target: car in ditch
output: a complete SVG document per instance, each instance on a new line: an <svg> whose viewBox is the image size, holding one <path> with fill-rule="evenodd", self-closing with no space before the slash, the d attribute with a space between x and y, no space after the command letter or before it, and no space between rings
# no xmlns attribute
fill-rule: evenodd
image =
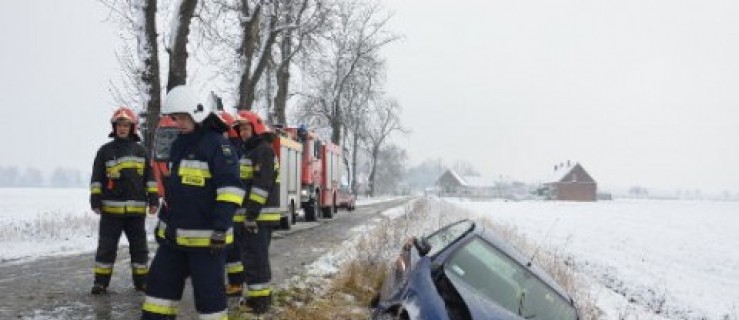
<svg viewBox="0 0 739 320"><path fill-rule="evenodd" d="M403 246L401 253L390 269L377 296L373 299L371 319L427 319L520 319L575 320L580 318L572 298L542 269L533 263L534 257L525 255L506 242L490 228L466 219L448 225L425 237L409 239Z"/></svg>

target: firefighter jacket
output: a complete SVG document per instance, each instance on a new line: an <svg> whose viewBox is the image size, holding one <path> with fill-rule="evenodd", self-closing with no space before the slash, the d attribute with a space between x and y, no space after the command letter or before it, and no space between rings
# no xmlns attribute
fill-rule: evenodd
<svg viewBox="0 0 739 320"><path fill-rule="evenodd" d="M160 213L160 221L156 231L157 241L182 248L203 249L211 245L210 240L214 231L226 231L226 244L233 244L233 215L236 209L241 206L245 193L239 178L238 158L230 143L220 134L214 131L198 128L192 133L179 135L172 144L169 163L170 175L164 178L165 194L164 204Z"/></svg>
<svg viewBox="0 0 739 320"><path fill-rule="evenodd" d="M113 141L104 144L98 151L95 158L92 172L90 189L91 193L90 204L93 209L100 209L101 213L118 217L135 216L145 216L147 209L147 204L151 206L158 205L157 185L148 160L146 149L139 143L132 139L115 137Z"/></svg>
<svg viewBox="0 0 739 320"><path fill-rule="evenodd" d="M242 144L242 152L244 155L240 161L240 175L246 188L247 194L245 198L243 207L237 214L245 214L244 219L237 216L235 221L243 219L251 221L256 221L262 225L279 225L280 220L279 185L279 163L275 158L275 154L272 148L263 135L252 137Z"/></svg>

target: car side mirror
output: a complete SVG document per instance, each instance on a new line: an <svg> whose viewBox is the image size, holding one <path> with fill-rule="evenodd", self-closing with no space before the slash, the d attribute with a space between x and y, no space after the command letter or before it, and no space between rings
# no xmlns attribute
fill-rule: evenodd
<svg viewBox="0 0 739 320"><path fill-rule="evenodd" d="M426 256L431 249L431 244L424 238L419 239L414 239L413 243L415 247L418 251L421 257L422 256Z"/></svg>

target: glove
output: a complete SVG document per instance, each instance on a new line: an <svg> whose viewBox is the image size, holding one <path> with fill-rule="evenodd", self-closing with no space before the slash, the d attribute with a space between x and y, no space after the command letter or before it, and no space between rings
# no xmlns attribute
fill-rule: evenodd
<svg viewBox="0 0 739 320"><path fill-rule="evenodd" d="M245 228L247 233L256 234L258 233L258 226L256 222L257 221L251 221L247 220L244 222L244 226Z"/></svg>
<svg viewBox="0 0 739 320"><path fill-rule="evenodd" d="M210 245L211 253L216 254L222 252L226 245L226 232L224 231L214 231L211 236L210 241Z"/></svg>

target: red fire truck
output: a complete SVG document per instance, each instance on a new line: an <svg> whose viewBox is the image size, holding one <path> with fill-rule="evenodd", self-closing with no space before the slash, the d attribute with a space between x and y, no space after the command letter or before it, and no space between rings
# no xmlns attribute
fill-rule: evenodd
<svg viewBox="0 0 739 320"><path fill-rule="evenodd" d="M293 133L303 145L302 171L301 182L301 206L304 211L306 221L315 221L320 215L324 218L333 218L333 214L337 212L337 197L341 176L341 147L328 141L322 140L315 132L302 128L288 128L287 131Z"/></svg>
<svg viewBox="0 0 739 320"><path fill-rule="evenodd" d="M302 164L303 154L303 146L295 140L293 135L288 131L284 131L275 127L276 137L273 142L273 147L279 166L279 176L280 182L279 186L281 219L280 225L281 229L290 229L292 224L295 224L297 217L297 209L300 202Z"/></svg>
<svg viewBox="0 0 739 320"><path fill-rule="evenodd" d="M274 152L279 165L279 174L280 182L279 186L281 217L280 228L285 229L290 229L297 219L297 207L300 202L303 150L303 146L295 140L292 132L274 128L276 136L272 143ZM161 117L155 133L152 154L152 166L159 188L160 197L164 196L165 191L161 177L169 175L168 161L172 142L176 139L179 131L170 117Z"/></svg>

